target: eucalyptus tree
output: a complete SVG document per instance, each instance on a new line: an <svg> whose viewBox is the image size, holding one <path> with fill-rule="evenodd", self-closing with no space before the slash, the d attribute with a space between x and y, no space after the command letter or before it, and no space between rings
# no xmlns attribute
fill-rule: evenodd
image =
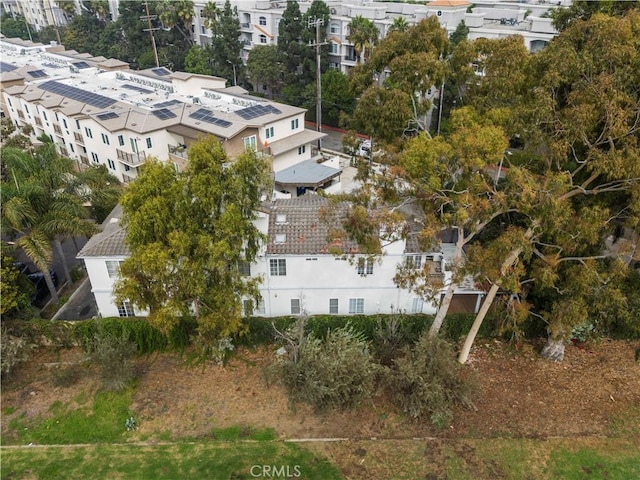
<svg viewBox="0 0 640 480"><path fill-rule="evenodd" d="M391 92L386 95L393 103L387 103L381 93L375 94L377 98L375 103L359 103L354 114L354 118L361 118L366 115L373 117L380 115L396 118L392 128L396 135L411 127L427 132L429 127L426 123L426 114L432 105L429 94L432 89L443 82L448 68L444 59L448 52L449 44L446 32L433 16L409 28L405 32L395 31L386 36L372 52L369 60L356 66L350 73L350 82L354 93L364 98L380 88ZM388 111L393 109L397 110L394 116ZM406 108L410 111L410 116L406 116ZM398 97L403 96L402 103Z"/></svg>
<svg viewBox="0 0 640 480"><path fill-rule="evenodd" d="M166 330L171 330L182 316L196 316L198 331L205 347L219 338L239 331L241 316L241 298L248 297L258 301L258 278L243 276L238 264L253 261L264 238L253 222L269 179L265 162L249 151L230 162L217 139L210 135L189 148L189 167L183 172L177 172L172 167L155 162L146 163L139 178L128 187L122 198L123 222L127 232L125 241L132 254L121 265L121 278L114 289L118 301L128 300L136 307L149 311L150 319Z"/></svg>
<svg viewBox="0 0 640 480"><path fill-rule="evenodd" d="M486 275L491 287L460 355L460 361L466 361L474 336L499 288L519 292L519 281L525 274L524 261L535 257L538 275L533 279L550 288L584 290L570 286L567 282L580 277L575 273L567 276L563 269L569 263L586 268L602 257L621 256L615 251L606 253L602 240L614 225L637 230L640 220L640 122L640 93L636 87L640 82L640 11L632 10L622 17L595 14L587 20L575 20L540 53L532 57L527 79L532 94L527 96L504 117L506 121L521 126L520 132L530 159L521 165L510 165L506 183L519 194L518 223L483 248L474 258L490 258L494 267ZM582 308L589 301L575 297L569 305L562 296L547 311L549 342L543 353L547 358L562 359L565 342L572 327L585 321L588 308ZM588 275L597 289L597 280L614 274ZM606 265L597 268L606 272Z"/></svg>

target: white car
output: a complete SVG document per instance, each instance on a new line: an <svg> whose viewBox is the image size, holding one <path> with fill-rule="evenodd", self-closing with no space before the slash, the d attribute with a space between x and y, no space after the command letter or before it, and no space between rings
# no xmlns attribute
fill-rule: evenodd
<svg viewBox="0 0 640 480"><path fill-rule="evenodd" d="M369 158L371 154L371 141L367 139L366 138L359 146L356 152L357 156Z"/></svg>

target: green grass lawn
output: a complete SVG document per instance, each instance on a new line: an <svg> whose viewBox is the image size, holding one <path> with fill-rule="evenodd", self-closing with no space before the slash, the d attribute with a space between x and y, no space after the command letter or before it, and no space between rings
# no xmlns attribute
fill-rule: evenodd
<svg viewBox="0 0 640 480"><path fill-rule="evenodd" d="M190 443L180 443L168 445L143 446L127 444L113 445L98 445L86 447L44 447L12 449L3 449L1 479L35 478L51 480L58 479L139 479L143 480L170 479L237 479L266 478L264 468L274 478L295 478L329 480L342 478L337 469L326 461L295 445L278 442L257 442L253 443L220 441L194 444Z"/></svg>

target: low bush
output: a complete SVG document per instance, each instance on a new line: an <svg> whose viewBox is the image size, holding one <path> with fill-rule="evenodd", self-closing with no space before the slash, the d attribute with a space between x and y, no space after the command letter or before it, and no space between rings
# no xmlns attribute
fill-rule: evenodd
<svg viewBox="0 0 640 480"><path fill-rule="evenodd" d="M136 344L130 340L125 333L117 333L100 327L95 334L91 352L91 360L99 367L104 387L108 390L121 390L125 388L134 377L134 368L133 359L137 352Z"/></svg>
<svg viewBox="0 0 640 480"><path fill-rule="evenodd" d="M438 337L431 339L426 332L419 339L412 348L405 348L404 355L394 359L393 365L387 372L387 384L393 401L399 405L405 413L414 418L428 415L432 423L440 428L448 425L452 417L451 407L456 402L471 406L470 398L474 389L472 380L463 377L462 366L457 362L453 348L444 340Z"/></svg>
<svg viewBox="0 0 640 480"><path fill-rule="evenodd" d="M370 397L373 392L375 379L378 369L369 350L368 344L363 335L350 326L329 331L324 338L317 337L315 333L304 334L304 320L300 319L284 335L287 346L287 354L280 358L276 367L280 381L287 388L292 405L301 400L312 405L318 410L353 406L363 399Z"/></svg>
<svg viewBox="0 0 640 480"><path fill-rule="evenodd" d="M32 344L28 342L28 339L24 337L11 335L4 327L0 329L0 371L2 378L8 377L15 369L19 363L24 362L28 359Z"/></svg>

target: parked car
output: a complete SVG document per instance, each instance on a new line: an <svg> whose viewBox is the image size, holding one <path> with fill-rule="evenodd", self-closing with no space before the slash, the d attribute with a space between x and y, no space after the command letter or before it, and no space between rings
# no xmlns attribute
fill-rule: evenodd
<svg viewBox="0 0 640 480"><path fill-rule="evenodd" d="M32 305L39 307L43 306L49 294L49 292L44 275L43 273L38 271L32 272L28 266L21 262L17 262L12 265L29 279L34 286L34 292L31 297L31 301ZM49 269L49 273L55 287L57 287L59 283L57 274L53 269Z"/></svg>

